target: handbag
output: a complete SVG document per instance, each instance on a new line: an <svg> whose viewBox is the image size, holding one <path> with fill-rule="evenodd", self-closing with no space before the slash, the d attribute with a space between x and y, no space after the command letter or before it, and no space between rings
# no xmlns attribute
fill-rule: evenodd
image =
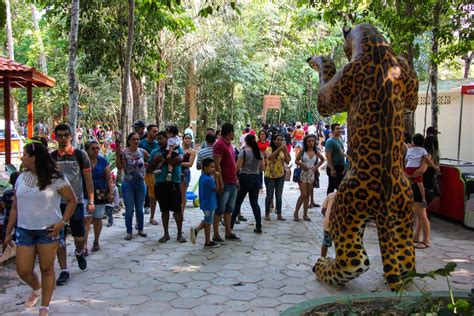
<svg viewBox="0 0 474 316"><path fill-rule="evenodd" d="M294 169L293 176L293 182L294 182L298 183L300 180L302 169L299 167L298 167Z"/></svg>
<svg viewBox="0 0 474 316"><path fill-rule="evenodd" d="M108 189L95 189L94 192L94 203L97 204L104 204L108 203Z"/></svg>

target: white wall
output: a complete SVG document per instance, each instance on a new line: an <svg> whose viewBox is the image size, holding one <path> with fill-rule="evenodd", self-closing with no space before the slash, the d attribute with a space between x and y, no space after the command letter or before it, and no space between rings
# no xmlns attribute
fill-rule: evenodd
<svg viewBox="0 0 474 316"><path fill-rule="evenodd" d="M460 91L438 92L438 101L440 110L438 118L438 131L442 133L438 136L441 155L442 158L457 158L459 128L460 120L460 115L461 95ZM464 95L462 121L461 141L460 160L474 161L474 95ZM423 134L425 107L425 101L426 93L419 93L419 101L417 109L415 113L415 132ZM429 101L427 114L426 127L431 126L431 110L430 101Z"/></svg>

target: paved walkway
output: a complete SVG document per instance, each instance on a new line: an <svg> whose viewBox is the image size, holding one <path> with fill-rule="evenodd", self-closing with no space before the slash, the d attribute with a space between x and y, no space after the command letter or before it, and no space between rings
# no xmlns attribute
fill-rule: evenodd
<svg viewBox="0 0 474 316"><path fill-rule="evenodd" d="M388 291L383 279L381 262L375 228L367 227L364 241L371 263L370 271L338 290L315 280L310 268L319 256L322 237L322 218L319 207L311 210L312 222L291 222L293 208L299 193L294 183L286 182L284 194L284 214L289 220L285 222L276 222L276 215L272 214L272 221L263 223L263 235L253 233L254 220L248 201L244 203L243 212L250 221L236 226L235 232L242 238L242 242L230 242L216 249L203 249L203 235L198 235L198 244L179 244L173 239L163 245L157 242L163 231L161 226L145 226L148 238L135 237L130 243L124 240L125 230L122 215L118 214L113 227L103 229L100 252L89 254L87 271L80 271L71 250L69 257L71 278L67 285L56 288L50 308L51 314L70 315L225 315L275 315L297 303L310 299L336 294ZM433 247L417 252L417 267L419 271L427 271L444 266L449 260L459 263L452 284L455 289L470 290L474 285L474 232L460 225L436 218L432 218L432 233ZM18 279L14 278L0 289L0 315L32 314L23 310L22 303L31 290ZM202 218L202 212L189 204L186 210L184 229L187 237L191 225L196 225ZM430 290L446 290L446 280L430 280L419 284ZM322 189L317 189L316 199L320 204L324 196ZM325 174L321 178L322 187L326 187L327 181ZM177 236L173 221L170 232L172 236ZM259 202L263 206L264 193ZM9 272L4 267L0 274ZM197 174L194 170L193 177L197 180ZM68 240L69 250L73 241ZM333 257L333 248L328 252Z"/></svg>

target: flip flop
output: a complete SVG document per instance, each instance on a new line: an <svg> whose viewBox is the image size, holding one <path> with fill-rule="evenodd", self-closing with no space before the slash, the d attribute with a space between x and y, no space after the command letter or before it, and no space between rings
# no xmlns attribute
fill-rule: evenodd
<svg viewBox="0 0 474 316"><path fill-rule="evenodd" d="M417 249L425 249L430 247L430 245L429 245L424 242L420 242L414 246Z"/></svg>

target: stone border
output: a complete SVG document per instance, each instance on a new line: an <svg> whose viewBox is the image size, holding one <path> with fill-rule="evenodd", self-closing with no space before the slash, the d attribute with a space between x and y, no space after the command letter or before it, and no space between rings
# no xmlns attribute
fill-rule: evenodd
<svg viewBox="0 0 474 316"><path fill-rule="evenodd" d="M329 296L321 298L308 300L298 304L280 313L280 316L298 316L307 311L315 307L322 305L338 302L350 300L375 299L397 298L399 295L393 292L378 292L374 293L356 294L351 295L347 295ZM450 295L448 291L433 291L429 293L431 293L433 298L445 297L449 297ZM459 291L455 291L453 294L455 298L469 298L471 293ZM411 291L413 292L405 292L403 297L421 297L423 293Z"/></svg>

